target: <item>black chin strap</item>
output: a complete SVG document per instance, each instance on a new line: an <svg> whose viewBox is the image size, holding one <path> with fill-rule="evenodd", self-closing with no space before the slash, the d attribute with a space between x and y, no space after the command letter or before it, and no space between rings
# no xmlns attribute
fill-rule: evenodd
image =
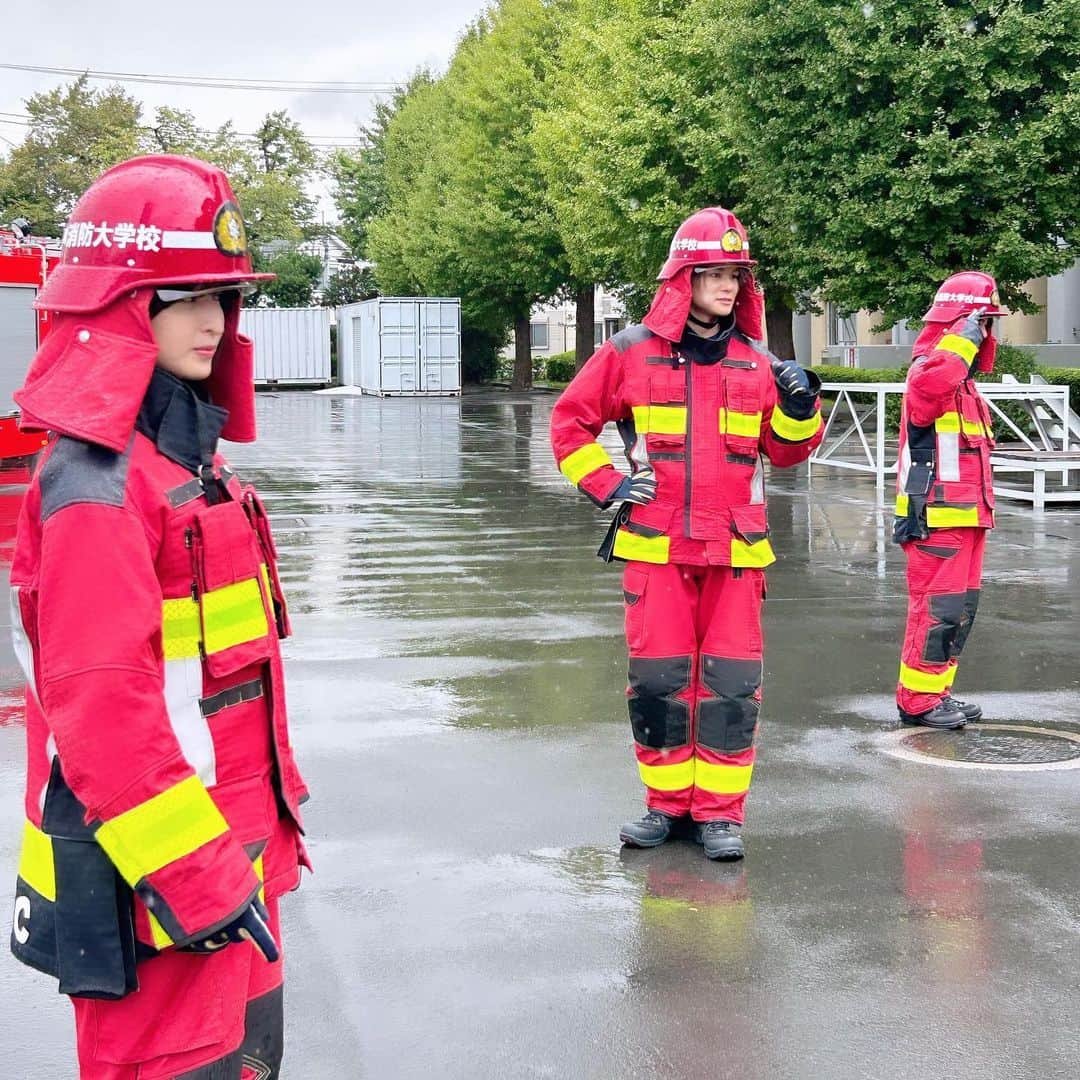
<svg viewBox="0 0 1080 1080"><path fill-rule="evenodd" d="M687 317L688 321L704 329L713 329L721 325L725 317L718 316L708 321L704 321L698 318L691 312Z"/></svg>

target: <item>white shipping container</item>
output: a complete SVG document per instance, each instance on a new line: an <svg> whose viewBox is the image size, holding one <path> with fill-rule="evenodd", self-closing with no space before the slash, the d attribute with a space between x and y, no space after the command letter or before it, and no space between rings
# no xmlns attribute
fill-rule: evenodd
<svg viewBox="0 0 1080 1080"><path fill-rule="evenodd" d="M380 297L338 309L338 345L340 380L343 385L357 386L364 392L378 395L427 396L461 394L460 319L460 300L456 298L412 298Z"/></svg>
<svg viewBox="0 0 1080 1080"><path fill-rule="evenodd" d="M246 308L241 310L240 331L255 342L255 383L297 383L329 385L331 381L330 310L325 308Z"/></svg>

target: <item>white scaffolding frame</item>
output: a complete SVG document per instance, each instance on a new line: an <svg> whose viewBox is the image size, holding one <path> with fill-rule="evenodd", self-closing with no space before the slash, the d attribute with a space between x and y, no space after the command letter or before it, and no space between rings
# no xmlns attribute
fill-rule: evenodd
<svg viewBox="0 0 1080 1080"><path fill-rule="evenodd" d="M808 468L819 465L874 474L879 499L884 499L885 475L897 473L897 462L886 459L886 403L889 395L903 395L907 384L898 382L881 383L869 382L849 383L827 382L822 384L822 394L834 392L837 396L825 425L822 442L808 460ZM991 410L1030 451L1044 452L1048 451L1065 452L1069 451L1069 387L1061 385L1010 383L979 383L979 392L988 403ZM1038 443L1026 434L1002 411L996 402L1014 402L1020 404L1032 419ZM846 446L853 445L852 436L857 436L857 452L861 450L861 456L854 460L836 456ZM872 445L863 426L872 415L875 420ZM1015 456L1010 463L1010 471L1023 471ZM872 403L854 401L855 394L874 398ZM1053 423L1060 423L1060 440L1050 431ZM1010 495L1014 489L1004 489L1001 494ZM1048 423L1045 412L1051 413L1052 420ZM1062 462L1062 468L1067 469L1069 464Z"/></svg>

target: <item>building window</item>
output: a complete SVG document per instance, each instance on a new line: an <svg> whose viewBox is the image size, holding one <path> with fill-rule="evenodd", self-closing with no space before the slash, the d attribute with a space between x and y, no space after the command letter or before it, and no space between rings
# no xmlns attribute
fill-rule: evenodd
<svg viewBox="0 0 1080 1080"><path fill-rule="evenodd" d="M549 349L549 325L545 322L534 322L530 324L531 340L531 349L536 350L545 351Z"/></svg>
<svg viewBox="0 0 1080 1080"><path fill-rule="evenodd" d="M827 308L828 346L853 346L857 344L857 336L854 316L841 316L836 304L828 303Z"/></svg>
<svg viewBox="0 0 1080 1080"><path fill-rule="evenodd" d="M594 341L593 339L594 348L598 348L603 343L604 337L604 324L601 322L595 322L594 325Z"/></svg>

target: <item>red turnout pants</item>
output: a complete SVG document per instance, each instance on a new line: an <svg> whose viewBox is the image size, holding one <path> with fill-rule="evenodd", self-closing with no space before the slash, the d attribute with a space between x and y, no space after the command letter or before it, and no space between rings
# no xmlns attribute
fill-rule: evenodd
<svg viewBox="0 0 1080 1080"><path fill-rule="evenodd" d="M170 950L138 964L139 990L119 1000L73 999L81 1080L265 1080L278 1077L282 1048L282 960L268 964L252 944L244 942L231 944L217 953L199 954ZM281 939L277 900L267 901L272 931L280 947Z"/></svg>
<svg viewBox="0 0 1080 1080"><path fill-rule="evenodd" d="M987 529L966 527L933 530L928 540L910 541L902 545L907 560L908 610L897 691L897 704L905 713L920 714L932 709L949 694L957 670L957 660L967 640L977 611Z"/></svg>
<svg viewBox="0 0 1080 1080"><path fill-rule="evenodd" d="M759 569L628 562L624 569L625 628L629 654L629 711L640 775L647 789L647 806L673 816L691 815L697 821L720 819L741 823L755 757L754 742L759 712L763 644L760 617L765 574Z"/></svg>

